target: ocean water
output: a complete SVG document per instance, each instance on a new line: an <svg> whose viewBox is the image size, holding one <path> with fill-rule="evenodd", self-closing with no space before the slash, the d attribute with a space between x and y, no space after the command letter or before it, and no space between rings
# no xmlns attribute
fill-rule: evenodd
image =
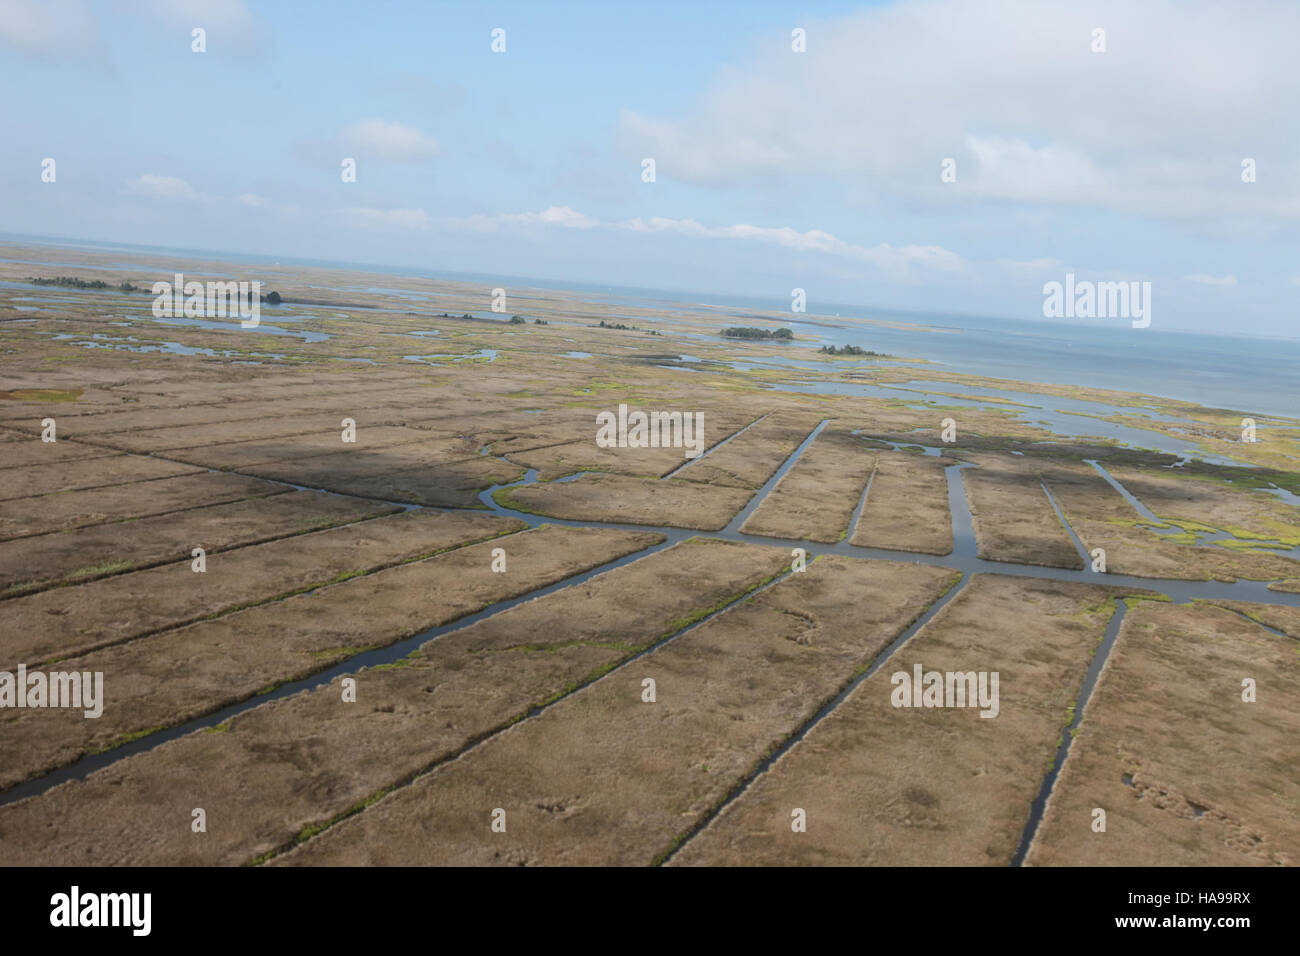
<svg viewBox="0 0 1300 956"><path fill-rule="evenodd" d="M681 293L659 293L656 299L639 290L624 293L603 289L600 301L662 309L670 322L686 304L707 305L740 324L747 321L777 322L793 328L799 336L812 337L809 347L853 345L894 356L923 359L937 367L968 374L1044 384L1091 387L1148 394L1256 416L1300 417L1300 338L1213 335L1148 328L1135 330L1128 321L1020 319L913 312L848 305L827 305L821 315L790 315L787 301Z"/></svg>
<svg viewBox="0 0 1300 956"><path fill-rule="evenodd" d="M679 321L682 310L704 306L726 320L788 324L800 334L815 337L809 346L852 344L882 353L926 360L940 367L970 374L1044 384L1082 386L1144 393L1257 416L1300 417L1300 339L1177 332L1158 328L1134 329L1126 322L1030 320L903 311L848 304L825 304L816 315L790 315L788 300L666 290L342 262L34 237L0 233L0 239L49 246L53 264L59 248L91 249L132 255L201 257L234 263L350 269L382 274L504 284L520 289L559 290L586 293L587 300L657 310L666 322ZM892 327L875 322L904 323L913 327Z"/></svg>
<svg viewBox="0 0 1300 956"><path fill-rule="evenodd" d="M793 326L803 332L813 331L833 345L851 344L894 355L924 358L944 368L965 373L1046 384L1084 386L1137 392L1257 415L1300 416L1300 341L1278 338L1230 337L1146 329L1048 321L1037 322L995 318L948 320L936 319L923 329L900 329L853 322L842 330ZM901 313L891 316L875 313L870 318L905 320ZM920 323L924 320L912 315L907 320Z"/></svg>

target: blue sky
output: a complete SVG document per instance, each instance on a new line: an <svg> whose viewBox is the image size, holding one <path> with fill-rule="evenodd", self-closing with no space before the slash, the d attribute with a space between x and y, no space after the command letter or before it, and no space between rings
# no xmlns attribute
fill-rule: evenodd
<svg viewBox="0 0 1300 956"><path fill-rule="evenodd" d="M0 0L0 80L7 91L0 156L0 228L12 232L600 283L789 298L792 287L806 288L810 312L821 302L1041 318L1043 284L1073 272L1081 279L1152 282L1155 328L1296 335L1300 153L1298 10L1281 4L975 2L819 3L271 3L206 0ZM342 158L357 159L357 182L340 181ZM206 29L207 53L191 52L192 28ZM56 159L57 182L41 182L43 158ZM506 29L506 52L491 52L491 30ZM656 159L656 182L641 181L643 158ZM806 30L806 53L791 50L792 29ZM940 182L943 159L955 160L956 182ZM1255 160L1256 182L1242 183L1243 159ZM1096 28L1105 29L1106 52L1093 52Z"/></svg>

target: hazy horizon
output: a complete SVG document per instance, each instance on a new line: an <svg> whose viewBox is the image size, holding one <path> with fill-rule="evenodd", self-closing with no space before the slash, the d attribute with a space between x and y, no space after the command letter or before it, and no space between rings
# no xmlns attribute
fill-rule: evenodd
<svg viewBox="0 0 1300 956"><path fill-rule="evenodd" d="M775 300L723 289L686 289L652 285L634 286L604 282L600 279L577 276L510 275L494 273L427 268L415 263L392 262L388 263L309 258L265 252L153 246L93 238L0 232L0 241L70 249L82 248L125 249L167 257L204 256L220 261L265 260L257 265L280 263L293 266L308 266L458 281L485 279L507 282L544 283L537 288L613 295L622 298L660 298L667 302L697 304L775 312L785 312ZM787 320L797 324L807 316L876 322L897 321L899 316L911 316L917 324L940 328L943 320L1006 322L1042 327L1046 332L1109 328L1122 335L1129 326L1128 320L1081 320L1065 321L1037 316L1020 316L950 310L937 311L897 305L840 302L824 302L819 307L835 311L820 311L811 304L806 313L790 313ZM1168 328L1143 330L1162 334L1243 340L1275 340L1300 343L1300 335L1228 329L1216 330ZM705 296L719 301L706 303ZM879 318L868 313L884 313Z"/></svg>
<svg viewBox="0 0 1300 956"><path fill-rule="evenodd" d="M76 0L0 0L0 78L33 94L14 99L0 153L0 215L11 232L189 249L260 246L257 254L339 262L434 263L439 272L494 274L786 301L803 288L811 312L846 303L923 313L1032 320L1043 313L1043 285L1073 273L1086 282L1151 282L1154 328L1236 336L1291 336L1298 269L1300 118L1284 107L1300 92L1300 72L1291 53L1300 34L1300 9L1269 2L1243 12L1206 3L962 3L946 0L727 7L628 3L609 10L581 4L380 5L358 21L344 4L322 3L309 18L284 5L227 0L139 0L110 7ZM347 159L355 160L355 182L340 174ZM44 161L53 160L58 178L43 180Z"/></svg>

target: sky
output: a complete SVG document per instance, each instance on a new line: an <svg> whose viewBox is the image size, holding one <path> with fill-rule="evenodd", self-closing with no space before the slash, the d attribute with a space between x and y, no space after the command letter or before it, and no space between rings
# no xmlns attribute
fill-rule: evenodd
<svg viewBox="0 0 1300 956"><path fill-rule="evenodd" d="M6 90L0 151L0 231L14 233L555 280L742 295L787 302L803 288L809 313L831 304L1042 320L1046 282L1150 282L1152 328L1300 337L1296 300L1300 292L1300 4L910 0L879 2L436 3L220 0L0 0L0 85ZM343 160L356 160L355 182L344 182ZM205 52L194 52L194 29L204 30Z"/></svg>

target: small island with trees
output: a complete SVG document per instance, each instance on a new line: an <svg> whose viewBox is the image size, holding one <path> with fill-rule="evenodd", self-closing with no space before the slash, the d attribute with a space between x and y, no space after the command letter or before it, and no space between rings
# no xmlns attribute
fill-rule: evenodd
<svg viewBox="0 0 1300 956"><path fill-rule="evenodd" d="M887 354L863 349L857 346L851 345L839 346L827 345L818 349L818 353L836 356L860 356L890 358Z"/></svg>
<svg viewBox="0 0 1300 956"><path fill-rule="evenodd" d="M128 281L124 281L114 286L101 280L87 280L70 276L59 276L57 277L28 277L28 282L40 286L56 286L79 289L100 290L114 289L124 292L146 291Z"/></svg>
<svg viewBox="0 0 1300 956"><path fill-rule="evenodd" d="M753 327L729 327L722 330L722 335L726 337L753 340L793 340L793 331L787 327L773 330Z"/></svg>
<svg viewBox="0 0 1300 956"><path fill-rule="evenodd" d="M597 327L617 330L634 331L644 331L650 335L661 335L661 332L655 329L643 330L639 328L616 322L607 322L602 319L599 324L591 327Z"/></svg>

